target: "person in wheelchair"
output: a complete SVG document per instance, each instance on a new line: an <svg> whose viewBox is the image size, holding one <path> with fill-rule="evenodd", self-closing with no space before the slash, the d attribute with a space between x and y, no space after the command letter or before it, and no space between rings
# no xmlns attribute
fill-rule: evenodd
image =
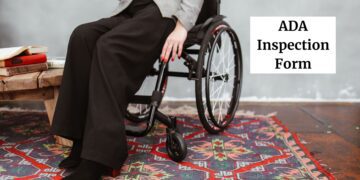
<svg viewBox="0 0 360 180"><path fill-rule="evenodd" d="M75 29L70 37L63 78L57 103L51 133L73 140L73 146L69 157L59 164L59 168L72 168L78 166L75 172L64 179L97 179L110 168L116 169L120 168L127 156L126 136L123 118L130 97L135 94L150 71L156 59L162 54L162 59L166 61L181 55L182 44L186 40L187 32L194 26L204 0L120 0L120 4L115 14L111 17L80 25Z"/></svg>
<svg viewBox="0 0 360 180"><path fill-rule="evenodd" d="M120 4L113 16L77 26L70 37L62 82L51 129L52 134L64 137L73 141L73 145L69 156L59 164L59 168L68 169L76 168L74 172L63 179L98 179L105 174L114 170L119 170L128 156L126 135L139 136L144 136L152 129L155 118L167 126L166 149L170 158L175 161L182 161L186 156L187 149L183 138L176 130L176 118L167 116L158 111L165 89L168 76L183 77L196 81L196 101L200 119L205 129L210 133L218 133L225 129L234 117L238 104L240 92L242 73L242 64L240 44L235 33L219 14L219 0L120 0ZM159 75L152 96L136 96L137 92L148 75ZM168 61L177 58L185 59L184 64L189 68L189 73L168 72ZM146 129L124 125L125 118L134 122L141 122L146 121L147 125ZM145 104L147 111L131 112L127 109L130 104ZM153 66L159 58L159 70L154 70ZM199 45L201 49L190 49L195 45ZM193 54L198 57L195 61Z"/></svg>

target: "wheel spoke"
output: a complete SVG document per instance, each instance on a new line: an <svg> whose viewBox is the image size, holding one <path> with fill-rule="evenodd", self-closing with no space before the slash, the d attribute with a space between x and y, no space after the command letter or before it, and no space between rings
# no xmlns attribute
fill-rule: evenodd
<svg viewBox="0 0 360 180"><path fill-rule="evenodd" d="M238 39L234 39L233 31L231 31L221 29L213 38L216 38L211 41L212 45L207 52L206 57L203 61L207 72L206 83L202 86L203 98L202 104L204 111L205 109L204 115L208 125L214 130L219 129L223 129L232 119L227 117L233 115L234 111L234 98L238 97L236 92L240 89L235 84L239 77L236 73L238 73L237 54L235 47Z"/></svg>
<svg viewBox="0 0 360 180"><path fill-rule="evenodd" d="M227 92L232 92L233 88L233 79L235 76L233 75L235 66L234 59L236 57L232 47L231 40L227 33L223 33L221 36L221 42L216 42L212 61L211 64L211 75L209 81L210 99L212 112L214 117L216 117L215 121L219 124L223 123L225 115L228 113L227 110L230 106L232 94Z"/></svg>

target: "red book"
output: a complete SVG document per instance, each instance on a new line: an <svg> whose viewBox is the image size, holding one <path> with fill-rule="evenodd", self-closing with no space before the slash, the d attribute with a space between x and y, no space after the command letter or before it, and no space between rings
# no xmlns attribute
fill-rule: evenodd
<svg viewBox="0 0 360 180"><path fill-rule="evenodd" d="M42 54L44 53L40 54L28 55L20 56L16 56L12 58L1 61L0 62L0 67L11 67L25 65L33 64L42 63L46 62L47 60L46 54Z"/></svg>

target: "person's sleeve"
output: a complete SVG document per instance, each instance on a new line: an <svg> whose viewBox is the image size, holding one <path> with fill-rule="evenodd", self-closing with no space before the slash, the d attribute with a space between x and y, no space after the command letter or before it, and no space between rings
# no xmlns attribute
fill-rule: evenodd
<svg viewBox="0 0 360 180"><path fill-rule="evenodd" d="M174 15L175 18L180 21L180 22L185 28L188 31L194 26L201 10L204 0L181 0L181 3L180 8Z"/></svg>

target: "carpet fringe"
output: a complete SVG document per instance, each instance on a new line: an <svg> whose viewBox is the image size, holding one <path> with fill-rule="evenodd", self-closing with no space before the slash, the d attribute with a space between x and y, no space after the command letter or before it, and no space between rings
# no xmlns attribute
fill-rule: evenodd
<svg viewBox="0 0 360 180"><path fill-rule="evenodd" d="M162 112L166 114L183 114L185 111L186 113L187 114L198 114L197 108L192 106L186 105L174 108L167 105L162 107L161 107L158 109ZM268 114L262 115L257 115L255 111L245 110L240 109L236 112L236 116L240 116L247 117L249 116L257 118L269 118L277 115L277 112L273 112Z"/></svg>

